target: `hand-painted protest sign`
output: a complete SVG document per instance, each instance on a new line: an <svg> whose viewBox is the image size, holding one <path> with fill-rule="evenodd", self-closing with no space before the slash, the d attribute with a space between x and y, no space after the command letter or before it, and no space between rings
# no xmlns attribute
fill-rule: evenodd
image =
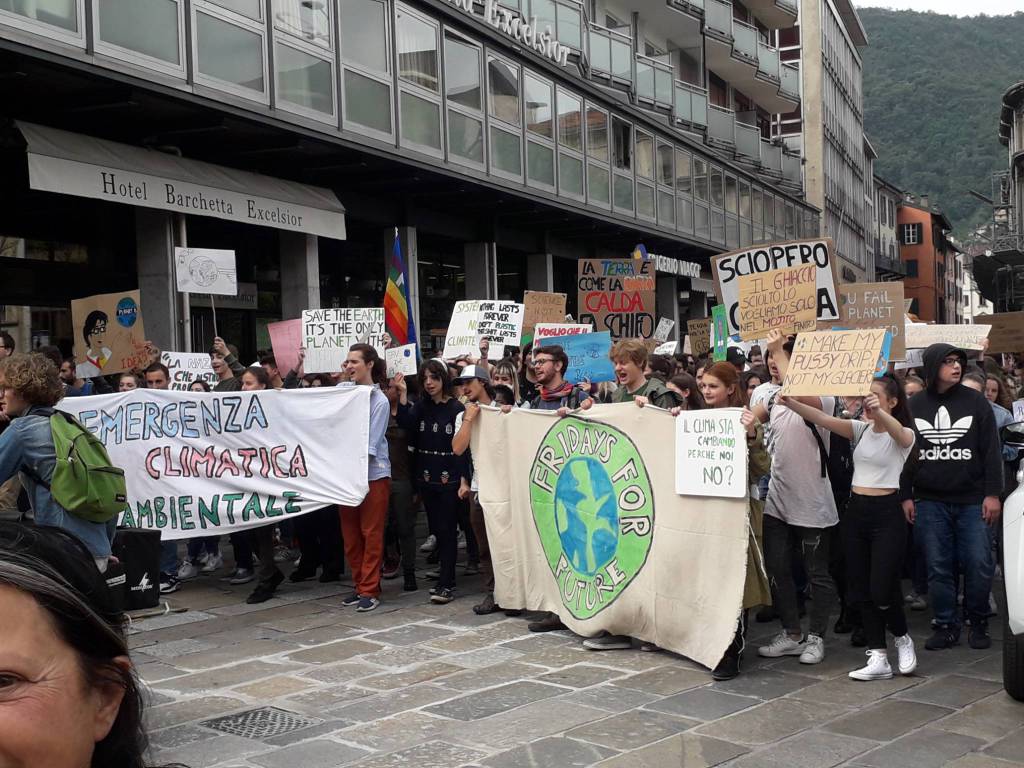
<svg viewBox="0 0 1024 768"><path fill-rule="evenodd" d="M522 333L527 336L535 334L535 326L539 323L562 323L566 313L566 294L536 291L524 291L524 315Z"/></svg>
<svg viewBox="0 0 1024 768"><path fill-rule="evenodd" d="M651 338L655 329L655 269L653 259L587 259L578 262L578 310L580 323L591 323L598 332L608 331L613 339L634 338Z"/></svg>
<svg viewBox="0 0 1024 768"><path fill-rule="evenodd" d="M147 363L149 358L145 346L146 339L141 311L139 290L99 295L71 301L71 306L76 374L80 379L133 370Z"/></svg>
<svg viewBox="0 0 1024 768"><path fill-rule="evenodd" d="M710 318L703 318L699 319L692 319L687 321L688 334L691 346L691 354L698 356L702 356L708 353L711 349L710 342L710 330L711 322Z"/></svg>
<svg viewBox="0 0 1024 768"><path fill-rule="evenodd" d="M654 348L653 354L658 355L674 355L678 345L678 341L673 340L661 344Z"/></svg>
<svg viewBox="0 0 1024 768"><path fill-rule="evenodd" d="M786 334L815 329L817 311L816 266L799 264L791 267L784 267L766 272L739 276L739 303L737 319L740 337L747 342L766 338L771 329Z"/></svg>
<svg viewBox="0 0 1024 768"><path fill-rule="evenodd" d="M839 316L838 279L831 239L792 241L775 244L754 246L713 257L711 261L713 274L720 303L726 305L730 335L739 333L739 277L800 265L814 265L816 269L817 307L817 320L836 320Z"/></svg>
<svg viewBox="0 0 1024 768"><path fill-rule="evenodd" d="M253 392L187 393L142 389L117 394L65 399L58 406L73 415L105 444L113 464L125 470L129 505L118 522L122 526L159 530L165 540L216 535L271 523L334 504L357 506L367 494L370 387L352 387Z"/></svg>
<svg viewBox="0 0 1024 768"><path fill-rule="evenodd" d="M450 360L463 355L470 355L475 357L479 355L479 337L477 329L479 318L479 312L481 301L477 300L456 301L446 335L444 347L442 354L444 358Z"/></svg>
<svg viewBox="0 0 1024 768"><path fill-rule="evenodd" d="M170 384L169 389L176 391L189 391L189 387L196 381L205 381L211 388L217 383L218 379L211 366L211 359L208 354L190 353L182 353L163 351L161 355L161 362L168 368L170 375Z"/></svg>
<svg viewBox="0 0 1024 768"><path fill-rule="evenodd" d="M298 367L300 349L303 345L303 325L301 317L268 324L267 328L277 366L283 377Z"/></svg>
<svg viewBox="0 0 1024 768"><path fill-rule="evenodd" d="M386 334L383 308L327 308L312 310L303 310L302 318L306 373L332 373L340 371L351 346L357 343L367 343L382 351L386 346Z"/></svg>
<svg viewBox="0 0 1024 768"><path fill-rule="evenodd" d="M1024 398L1012 402L1013 410L1012 410L1014 422L1024 422Z"/></svg>
<svg viewBox="0 0 1024 768"><path fill-rule="evenodd" d="M495 581L495 600L505 607L556 612L572 631L591 637L603 631L631 635L713 667L734 636L747 568L747 499L679 496L668 479L674 474L674 418L663 412L630 404L596 405L586 412L564 418L515 409L508 415L482 408L479 428L473 430L471 446L480 486L480 502L486 516ZM679 563L686 563L694 578L679 578Z"/></svg>
<svg viewBox="0 0 1024 768"><path fill-rule="evenodd" d="M568 381L575 384L585 380L595 383L615 380L614 367L609 358L611 346L611 334L607 331L595 333L565 336L558 339L556 344L560 345L568 358L568 367L564 377Z"/></svg>
<svg viewBox="0 0 1024 768"><path fill-rule="evenodd" d="M904 360L895 362L894 366L895 370L904 370L912 368L918 368L923 367L923 359L924 349L908 349L905 353Z"/></svg>
<svg viewBox="0 0 1024 768"><path fill-rule="evenodd" d="M988 337L991 326L980 324L969 325L963 324L909 324L905 324L905 344L907 349L925 348L935 343L947 343L962 349L975 350L982 349L982 341Z"/></svg>
<svg viewBox="0 0 1024 768"><path fill-rule="evenodd" d="M391 348L385 350L385 358L387 369L387 376L390 378L399 373L409 376L415 376L418 371L416 348L416 344L410 344L397 347Z"/></svg>
<svg viewBox="0 0 1024 768"><path fill-rule="evenodd" d="M713 357L714 361L719 362L726 360L728 341L728 328L727 314L725 305L720 304L712 307L711 332L711 345L713 349Z"/></svg>
<svg viewBox="0 0 1024 768"><path fill-rule="evenodd" d="M747 479L747 445L745 431L740 421L742 408L723 408L703 411L683 411L676 417L675 444L675 480L676 494L735 498L746 497L749 490Z"/></svg>
<svg viewBox="0 0 1024 768"><path fill-rule="evenodd" d="M175 269L177 288L179 292L236 296L238 292L235 250L226 250L175 247Z"/></svg>
<svg viewBox="0 0 1024 768"><path fill-rule="evenodd" d="M539 323L535 326L534 335L534 340L535 346L539 346L545 343L544 340L561 336L587 334L593 332L593 327L589 324L555 323Z"/></svg>
<svg viewBox="0 0 1024 768"><path fill-rule="evenodd" d="M805 332L797 336L782 389L783 395L804 396L838 395L847 396L861 396L869 394L883 348L887 331L880 329Z"/></svg>
<svg viewBox="0 0 1024 768"><path fill-rule="evenodd" d="M906 353L904 324L904 287L901 281L888 282L843 284L839 286L840 304L840 319L836 324L849 329L883 328L892 334L891 360L903 360Z"/></svg>
<svg viewBox="0 0 1024 768"><path fill-rule="evenodd" d="M503 360L505 346L519 346L524 316L524 304L487 300L479 302L479 316L477 322L477 333L480 341L484 340L488 341L488 358L492 360Z"/></svg>
<svg viewBox="0 0 1024 768"><path fill-rule="evenodd" d="M992 327L989 336L989 353L1019 353L1024 351L1024 311L1019 311L975 316L975 322L988 324Z"/></svg>
<svg viewBox="0 0 1024 768"><path fill-rule="evenodd" d="M653 337L656 341L663 342L667 341L670 334L675 325L675 321L668 318L660 318Z"/></svg>

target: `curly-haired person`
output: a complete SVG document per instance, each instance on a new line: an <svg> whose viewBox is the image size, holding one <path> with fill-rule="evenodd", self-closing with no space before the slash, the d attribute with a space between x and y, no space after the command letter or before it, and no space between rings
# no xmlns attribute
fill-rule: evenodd
<svg viewBox="0 0 1024 768"><path fill-rule="evenodd" d="M75 516L56 503L49 490L56 459L49 418L53 408L63 396L64 391L56 366L44 354L14 354L0 361L0 386L4 391L3 401L6 414L11 418L11 424L0 436L0 482L4 482L26 468L31 471L21 474L32 507L36 524L61 528L79 538L89 550L101 571L105 571L109 559L116 522L94 523Z"/></svg>

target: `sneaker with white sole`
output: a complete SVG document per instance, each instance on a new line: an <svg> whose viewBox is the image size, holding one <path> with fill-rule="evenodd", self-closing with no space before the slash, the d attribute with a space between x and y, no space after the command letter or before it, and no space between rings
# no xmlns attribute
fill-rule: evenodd
<svg viewBox="0 0 1024 768"><path fill-rule="evenodd" d="M187 560L182 563L177 572L177 580L184 581L195 578L199 575L200 571L198 567L190 561Z"/></svg>
<svg viewBox="0 0 1024 768"><path fill-rule="evenodd" d="M437 544L437 540L435 535L431 534L420 547L420 551L428 553L433 552L436 548Z"/></svg>
<svg viewBox="0 0 1024 768"><path fill-rule="evenodd" d="M223 567L223 557L219 554L212 554L205 561L200 569L201 573L206 574L214 573Z"/></svg>
<svg viewBox="0 0 1024 768"><path fill-rule="evenodd" d="M900 674L905 675L911 674L915 671L917 664L917 659L913 641L910 635L906 635L895 638L895 644L898 654L898 667Z"/></svg>
<svg viewBox="0 0 1024 768"><path fill-rule="evenodd" d="M466 537L464 532L460 530L458 534L457 541L457 549L462 550L466 550Z"/></svg>
<svg viewBox="0 0 1024 768"><path fill-rule="evenodd" d="M377 598L369 596L361 596L356 608L357 612L367 612L372 611L377 608L380 602Z"/></svg>
<svg viewBox="0 0 1024 768"><path fill-rule="evenodd" d="M586 649L598 651L607 650L621 650L630 649L632 646L631 638L627 636L613 635L608 633L604 633L592 638L587 638L583 640L582 645Z"/></svg>
<svg viewBox="0 0 1024 768"><path fill-rule="evenodd" d="M847 673L850 679L864 681L886 679L892 679L893 673L888 658L886 650L882 649L874 649L866 652L868 659L867 665L862 668Z"/></svg>
<svg viewBox="0 0 1024 768"><path fill-rule="evenodd" d="M251 569L241 568L237 568L234 573L230 576L228 578L229 583L233 585L240 585L248 583L254 580L255 576L253 571Z"/></svg>
<svg viewBox="0 0 1024 768"><path fill-rule="evenodd" d="M799 658L800 663L805 664L817 664L824 660L825 656L825 649L823 637L809 633L805 642L805 647Z"/></svg>
<svg viewBox="0 0 1024 768"><path fill-rule="evenodd" d="M785 656L799 656L804 652L806 645L804 640L795 640L791 638L787 632L783 631L774 637L769 645L759 647L758 652L759 656L770 658L779 658Z"/></svg>

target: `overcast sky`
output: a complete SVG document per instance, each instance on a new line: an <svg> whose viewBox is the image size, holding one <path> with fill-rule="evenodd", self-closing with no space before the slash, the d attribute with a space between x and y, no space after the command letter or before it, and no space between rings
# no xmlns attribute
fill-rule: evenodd
<svg viewBox="0 0 1024 768"><path fill-rule="evenodd" d="M855 7L882 7L901 10L932 11L942 14L958 16L972 16L983 14L992 16L1012 14L1017 11L1024 11L1024 5L1018 0L976 0L966 3L961 0L854 0Z"/></svg>

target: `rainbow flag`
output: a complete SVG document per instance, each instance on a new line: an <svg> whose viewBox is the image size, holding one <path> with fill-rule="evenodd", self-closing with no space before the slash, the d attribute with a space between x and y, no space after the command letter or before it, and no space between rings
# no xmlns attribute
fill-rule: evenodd
<svg viewBox="0 0 1024 768"><path fill-rule="evenodd" d="M386 330L391 336L395 344L399 346L418 342L414 321L409 308L409 285L407 268L402 256L398 230L396 226L391 264L384 298L385 322Z"/></svg>

